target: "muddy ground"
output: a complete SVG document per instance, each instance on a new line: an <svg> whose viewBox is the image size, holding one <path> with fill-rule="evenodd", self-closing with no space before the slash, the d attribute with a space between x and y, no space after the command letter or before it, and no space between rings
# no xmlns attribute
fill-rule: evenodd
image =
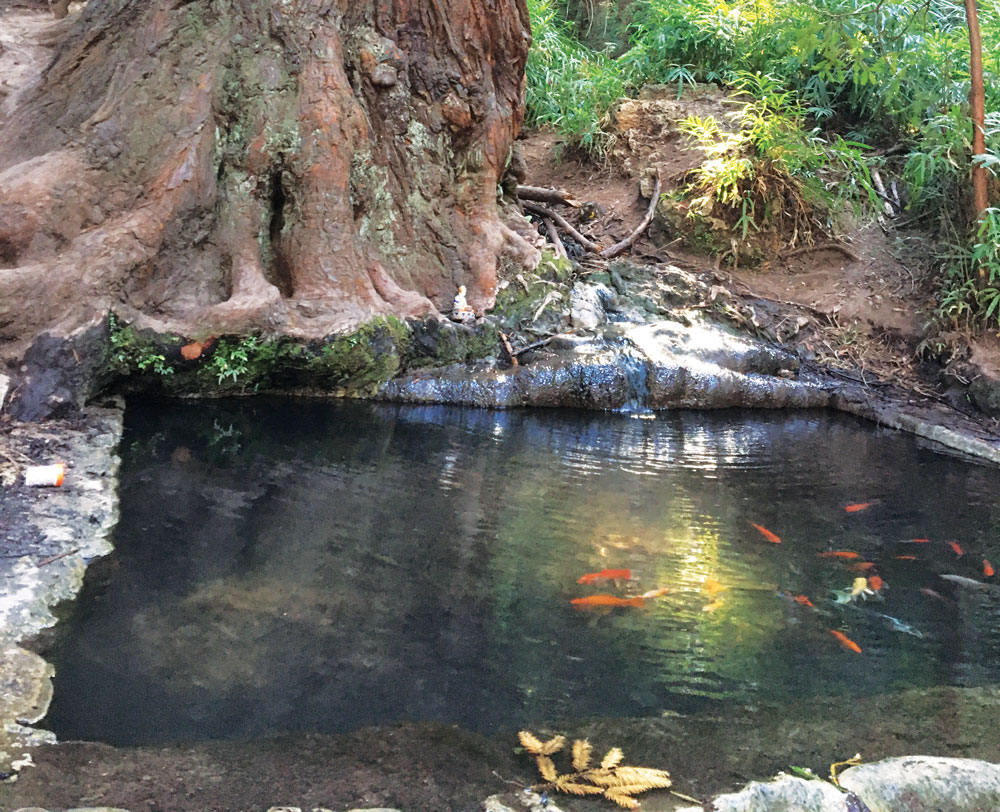
<svg viewBox="0 0 1000 812"><path fill-rule="evenodd" d="M514 732L487 737L439 724L427 723L364 729L342 736L299 734L240 742L206 742L142 748L116 748L94 743L67 743L34 751L35 767L24 769L17 783L0 783L0 809L6 812L25 806L56 808L111 805L141 812L166 809L170 812L262 812L274 805L335 809L387 806L410 812L476 812L485 797L539 780L529 759L517 751ZM629 764L667 769L673 775L676 790L702 800L792 766L804 766L826 775L830 763L861 753L866 761L914 753L1000 760L1000 745L993 734L993 720L1000 709L1000 692L980 689L934 689L881 697L808 700L795 706L759 705L734 714L640 719L596 719L554 724L547 731L589 738L598 752L620 745ZM651 812L672 810L684 803L663 791L644 796L643 808ZM595 812L608 806L604 803L560 797L556 803L567 812Z"/></svg>

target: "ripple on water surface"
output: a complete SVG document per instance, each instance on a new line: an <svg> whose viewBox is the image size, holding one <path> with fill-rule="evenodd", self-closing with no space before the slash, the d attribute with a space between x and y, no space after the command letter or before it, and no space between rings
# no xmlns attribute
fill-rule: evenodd
<svg viewBox="0 0 1000 812"><path fill-rule="evenodd" d="M941 572L984 580L983 559L1000 560L995 545L999 483L994 471L922 449L912 438L828 413L661 413L652 421L614 414L548 411L518 412L255 400L251 402L131 407L123 449L122 500L115 557L88 589L56 652L56 696L48 723L62 736L125 743L246 736L279 730L340 731L397 720L444 720L487 732L566 717L646 715L725 708L755 700L882 693L912 686L993 684L1000 674L996 595L940 579ZM628 605L579 606L570 601L599 595ZM606 569L631 570L627 578L578 578ZM879 591L847 598L861 576Z"/></svg>

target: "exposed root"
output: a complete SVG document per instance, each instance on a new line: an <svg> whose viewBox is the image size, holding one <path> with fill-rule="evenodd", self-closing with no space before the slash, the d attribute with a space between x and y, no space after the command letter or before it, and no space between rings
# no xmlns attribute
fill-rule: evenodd
<svg viewBox="0 0 1000 812"><path fill-rule="evenodd" d="M611 259L619 255L632 246L649 225L653 218L660 195L661 185L661 180L658 172L657 172L648 210L645 216L637 228L626 238L618 243L603 250L599 254L602 259Z"/></svg>

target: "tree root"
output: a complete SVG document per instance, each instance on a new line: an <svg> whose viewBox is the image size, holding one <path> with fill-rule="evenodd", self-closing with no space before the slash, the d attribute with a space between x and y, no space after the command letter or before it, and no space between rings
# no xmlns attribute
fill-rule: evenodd
<svg viewBox="0 0 1000 812"><path fill-rule="evenodd" d="M568 194L559 190L518 184L516 191L517 197L523 201L532 201L551 204L565 205L575 208L579 207L580 203L574 199L570 198Z"/></svg>
<svg viewBox="0 0 1000 812"><path fill-rule="evenodd" d="M612 259L631 247L652 221L659 198L661 186L661 180L658 172L657 172L648 210L645 216L637 228L627 238L600 252L600 257L604 259Z"/></svg>
<svg viewBox="0 0 1000 812"><path fill-rule="evenodd" d="M548 218L555 222L558 226L564 230L586 250L593 253L601 253L601 246L587 238L574 227L563 217L557 213L538 205L524 201L523 206L525 210L535 214L544 219Z"/></svg>

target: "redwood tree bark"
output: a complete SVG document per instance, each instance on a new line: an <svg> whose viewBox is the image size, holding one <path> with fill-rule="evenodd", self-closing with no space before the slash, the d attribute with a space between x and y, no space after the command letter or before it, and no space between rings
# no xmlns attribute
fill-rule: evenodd
<svg viewBox="0 0 1000 812"><path fill-rule="evenodd" d="M530 38L525 0L94 0L72 22L38 81L7 98L0 110L0 341L8 361L42 330L65 336L113 310L144 326L188 335L263 330L313 338L347 330L377 314L417 316L448 307L459 284L467 285L470 303L481 311L495 299L497 259L508 249L530 263L534 251L499 220L495 191L522 119L523 70Z"/></svg>
<svg viewBox="0 0 1000 812"><path fill-rule="evenodd" d="M985 99L982 57L982 45L976 0L965 0L965 7L970 43L970 113L973 125L973 159L986 154L985 135ZM978 219L989 205L988 197L987 172L981 164L974 164L972 169L974 208Z"/></svg>

